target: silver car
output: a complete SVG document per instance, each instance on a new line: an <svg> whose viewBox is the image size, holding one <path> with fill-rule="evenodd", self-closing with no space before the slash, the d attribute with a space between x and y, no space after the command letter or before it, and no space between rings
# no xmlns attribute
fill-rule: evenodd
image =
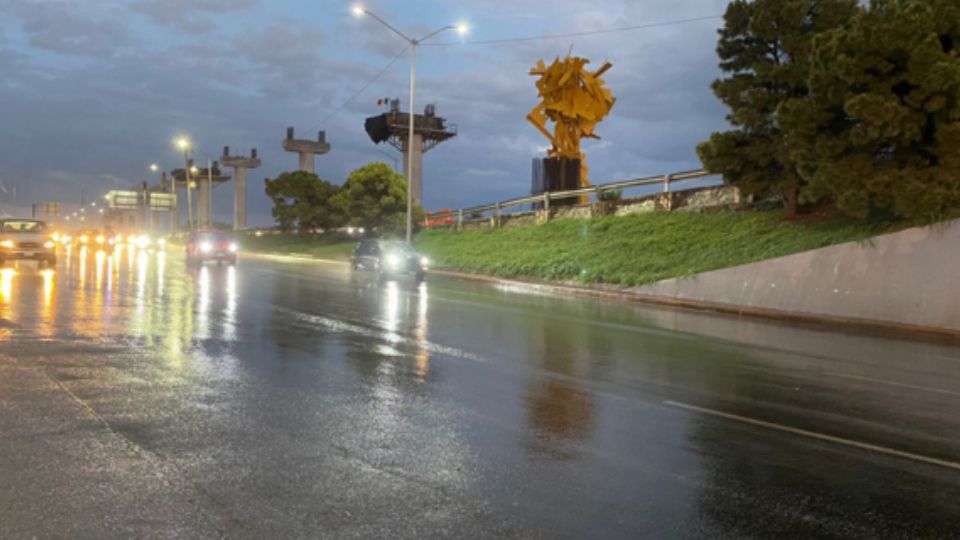
<svg viewBox="0 0 960 540"><path fill-rule="evenodd" d="M15 260L34 260L53 267L57 259L55 242L50 238L45 223L41 221L24 219L1 219L0 224L0 266Z"/></svg>

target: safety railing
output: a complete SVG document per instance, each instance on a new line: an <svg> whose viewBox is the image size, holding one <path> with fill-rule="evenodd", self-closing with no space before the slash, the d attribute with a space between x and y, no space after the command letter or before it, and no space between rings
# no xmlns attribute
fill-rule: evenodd
<svg viewBox="0 0 960 540"><path fill-rule="evenodd" d="M501 201L494 203L455 210L443 210L436 212L428 212L423 224L429 227L435 226L460 225L467 219L472 219L488 212L494 212L496 221L510 209L520 206L542 203L542 207L549 214L551 200L555 201L593 195L600 201L604 192L619 191L630 188L653 185L663 185L662 193L671 193L671 184L708 177L717 176L704 170L694 170L663 175L653 176L596 185L573 190L545 192L538 194Z"/></svg>

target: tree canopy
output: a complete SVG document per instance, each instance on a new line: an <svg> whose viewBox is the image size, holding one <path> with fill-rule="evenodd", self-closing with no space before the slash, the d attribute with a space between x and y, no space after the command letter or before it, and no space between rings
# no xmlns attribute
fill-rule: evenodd
<svg viewBox="0 0 960 540"><path fill-rule="evenodd" d="M384 233L398 233L404 230L407 204L407 185L405 177L386 164L377 162L369 164L353 171L337 193L334 202L340 213L346 217L346 224L364 227L368 230ZM423 218L423 212L418 205L414 207L414 222L419 223Z"/></svg>
<svg viewBox="0 0 960 540"><path fill-rule="evenodd" d="M722 174L727 182L737 186L746 194L763 195L774 194L783 197L789 212L795 211L798 191L803 183L784 133L776 117L779 107L786 101L805 97L808 93L808 72L814 38L820 33L843 25L857 10L856 0L734 0L727 8L717 50L721 69L729 76L712 83L713 92L731 111L727 118L734 129L712 135L708 141L698 146L698 154L708 170Z"/></svg>
<svg viewBox="0 0 960 540"><path fill-rule="evenodd" d="M344 184L339 187L320 179L317 175L300 171L283 173L275 179L265 179L265 192L273 202L272 215L282 229L287 230L315 228L330 229L351 225L365 228L369 233L382 234L400 233L405 230L407 189L406 179L384 163L371 163L352 172ZM414 205L414 223L422 222L424 214L419 205Z"/></svg>
<svg viewBox="0 0 960 540"><path fill-rule="evenodd" d="M808 200L831 199L841 211L862 218L890 216L932 220L960 204L960 4L955 0L874 0L847 25L818 36L812 56L808 98L787 103L780 114L802 173L809 183L803 196Z"/></svg>
<svg viewBox="0 0 960 540"><path fill-rule="evenodd" d="M341 219L338 214L338 208L331 203L337 191L336 186L319 178L316 174L301 171L281 173L276 179L265 179L265 191L274 203L272 215L283 230L290 230L296 228L328 228L338 226Z"/></svg>

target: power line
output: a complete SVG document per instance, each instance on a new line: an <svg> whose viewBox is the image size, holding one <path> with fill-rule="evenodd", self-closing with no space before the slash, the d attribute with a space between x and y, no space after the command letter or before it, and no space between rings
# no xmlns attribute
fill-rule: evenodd
<svg viewBox="0 0 960 540"><path fill-rule="evenodd" d="M313 128L309 131L312 131L323 125L341 111L358 97L389 70L406 52L411 45L408 44L386 65L373 77L369 80L356 92L335 109L326 116Z"/></svg>
<svg viewBox="0 0 960 540"><path fill-rule="evenodd" d="M577 32L562 34L556 34L537 36L470 41L456 42L425 43L421 46L431 46L435 47L461 45L483 45L507 43L525 42L586 36L593 35L624 32L657 27L678 25L707 20L721 19L723 15L711 15L699 17L667 21L622 27Z"/></svg>
<svg viewBox="0 0 960 540"><path fill-rule="evenodd" d="M722 15L705 16L622 27L568 33L537 36L458 42L420 43L421 46L427 46L438 47L460 45L482 45L523 42L558 39L625 32L651 28L684 24L708 20L721 19ZM310 132L323 125L344 109L381 77L404 55L409 48L409 43L382 69L356 92L321 120Z"/></svg>

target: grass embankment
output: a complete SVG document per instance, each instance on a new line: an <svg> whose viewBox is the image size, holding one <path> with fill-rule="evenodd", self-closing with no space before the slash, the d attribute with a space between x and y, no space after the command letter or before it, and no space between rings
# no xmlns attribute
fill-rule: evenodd
<svg viewBox="0 0 960 540"><path fill-rule="evenodd" d="M347 260L358 241L340 235L332 236L311 236L291 234L269 234L258 237L253 235L245 235L237 238L242 250L259 253L289 255L300 255L318 258Z"/></svg>
<svg viewBox="0 0 960 540"><path fill-rule="evenodd" d="M843 242L865 239L890 230L892 226L865 225L834 218L812 223L784 222L781 212L678 213L653 213L606 217L593 220L560 219L544 224L457 232L436 230L423 232L417 239L416 247L434 260L435 266L447 269L511 277L631 286L778 257Z"/></svg>

